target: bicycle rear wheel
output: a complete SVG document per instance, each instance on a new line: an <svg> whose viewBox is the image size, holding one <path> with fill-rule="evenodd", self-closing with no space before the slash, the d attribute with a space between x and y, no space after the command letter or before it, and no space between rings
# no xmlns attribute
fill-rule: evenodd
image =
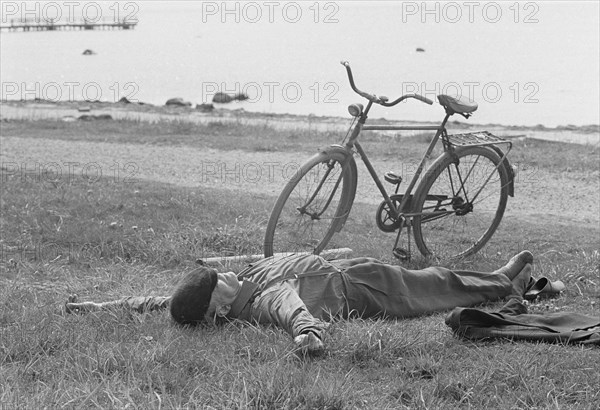
<svg viewBox="0 0 600 410"><path fill-rule="evenodd" d="M503 216L507 202L509 180L507 171L501 162L501 158L493 150L480 146L456 148L455 155L446 152L429 168L415 194L414 211L418 214L413 218L415 242L421 253L426 256L434 256L440 259L452 259L465 257L474 254L484 246L495 232Z"/></svg>
<svg viewBox="0 0 600 410"><path fill-rule="evenodd" d="M271 256L275 253L284 253L307 252L318 254L325 248L334 234L342 228L351 209L356 190L357 176L356 164L351 154L341 147L332 147L311 157L295 174L282 191L272 210L265 234L264 247L265 258Z"/></svg>

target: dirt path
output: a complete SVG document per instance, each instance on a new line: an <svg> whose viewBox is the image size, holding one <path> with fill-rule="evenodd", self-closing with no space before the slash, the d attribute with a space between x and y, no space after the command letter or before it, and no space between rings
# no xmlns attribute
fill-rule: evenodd
<svg viewBox="0 0 600 410"><path fill-rule="evenodd" d="M190 187L230 189L245 192L264 193L275 196L280 192L284 184L307 158L286 152L254 152L128 144L7 137L1 137L0 157L3 175L16 174L24 178L55 179L58 173L73 180L79 179L92 182L100 176L112 178L119 183L129 183L139 179L150 180ZM509 200L506 216L535 220L547 220L553 218L562 223L592 224L598 226L600 217L600 191L597 180L579 172L551 173L545 170L530 169L519 172L515 182L515 197ZM380 202L380 196L359 160L359 184L357 194L357 201L376 204ZM398 165L390 160L374 160L373 164L379 173L391 170L398 170Z"/></svg>

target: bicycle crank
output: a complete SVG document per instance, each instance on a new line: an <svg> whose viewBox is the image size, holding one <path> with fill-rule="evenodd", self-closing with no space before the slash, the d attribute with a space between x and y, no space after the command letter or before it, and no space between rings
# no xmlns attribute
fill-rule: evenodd
<svg viewBox="0 0 600 410"><path fill-rule="evenodd" d="M402 222L398 219L393 210L391 210L387 202L385 200L380 203L376 212L376 223L379 229L384 232L394 232L400 227ZM398 194L390 196L390 198L397 209L400 205L403 198L403 194ZM408 202L405 206L405 209L410 209L410 197Z"/></svg>

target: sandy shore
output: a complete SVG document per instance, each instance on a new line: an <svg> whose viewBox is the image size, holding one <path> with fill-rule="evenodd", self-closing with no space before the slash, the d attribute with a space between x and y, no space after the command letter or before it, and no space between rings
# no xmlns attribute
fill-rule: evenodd
<svg viewBox="0 0 600 410"><path fill-rule="evenodd" d="M277 129L312 129L320 131L345 131L349 124L349 118L332 117L303 116L280 114L252 113L239 109L216 108L213 112L205 113L192 108L157 106L146 104L140 104L68 102L62 103L36 102L5 102L0 105L0 118L37 120L42 119L76 120L81 114L109 114L115 119L135 120L153 122L166 120L190 122L204 124L216 121L243 124L267 126ZM477 124L472 121L454 121L448 127L451 133L456 133L484 129L504 138L529 138L600 146L600 125L579 126L566 126L554 128L547 128L540 125L534 127L512 126L493 124ZM436 123L401 121L392 122L382 119L371 119L371 123L406 125L432 125ZM403 132L408 137L412 132ZM414 135L420 132L414 130Z"/></svg>

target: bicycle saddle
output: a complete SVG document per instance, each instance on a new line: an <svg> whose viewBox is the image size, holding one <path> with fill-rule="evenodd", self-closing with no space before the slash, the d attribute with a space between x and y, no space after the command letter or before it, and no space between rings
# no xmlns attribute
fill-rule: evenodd
<svg viewBox="0 0 600 410"><path fill-rule="evenodd" d="M477 110L478 106L476 102L470 100L465 97L454 97L446 95L438 95L437 98L441 105L451 114L457 113L462 114L468 114L473 112Z"/></svg>

